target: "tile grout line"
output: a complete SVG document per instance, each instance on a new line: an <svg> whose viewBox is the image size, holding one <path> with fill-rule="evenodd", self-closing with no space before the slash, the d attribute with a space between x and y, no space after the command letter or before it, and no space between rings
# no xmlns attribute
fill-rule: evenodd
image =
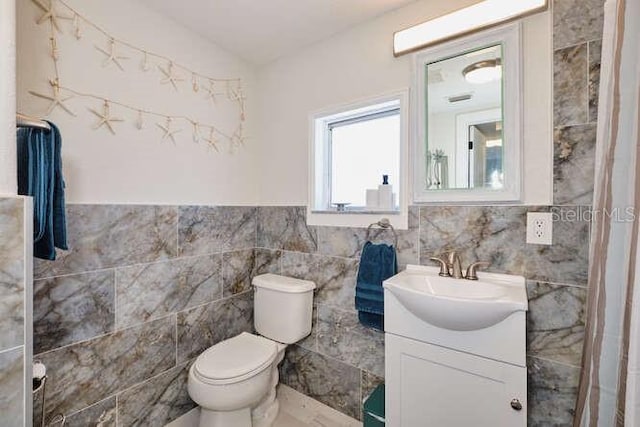
<svg viewBox="0 0 640 427"><path fill-rule="evenodd" d="M117 271L118 270L114 269L113 274L114 297L114 325L113 330L114 332L118 330L118 323L119 325L118 316L118 278Z"/></svg>
<svg viewBox="0 0 640 427"><path fill-rule="evenodd" d="M586 108L586 123L590 123L590 50L591 50L589 42L586 42L586 73L585 90L586 94L585 98Z"/></svg>
<svg viewBox="0 0 640 427"><path fill-rule="evenodd" d="M11 352L25 347L25 345L24 344L20 344L20 345L12 347L7 348L2 350L0 350L0 355L5 355L3 354Z"/></svg>
<svg viewBox="0 0 640 427"><path fill-rule="evenodd" d="M174 324L175 332L175 366L179 365L178 364L178 324L177 313L175 313L175 320Z"/></svg>
<svg viewBox="0 0 640 427"><path fill-rule="evenodd" d="M151 323L162 321L167 319L177 313L170 313L166 315L155 319L153 319L117 330L110 332L105 333L92 337L68 344L36 354L33 356L41 356L46 355L53 352L71 347L77 345L89 343L89 342L100 339L136 328L142 327Z"/></svg>
<svg viewBox="0 0 640 427"><path fill-rule="evenodd" d="M547 358L534 355L526 354L526 358L529 358L541 360L546 362L576 369L581 369L581 366L579 366Z"/></svg>
<svg viewBox="0 0 640 427"><path fill-rule="evenodd" d="M79 413L103 403L112 398L114 398L114 401L117 401L116 396L117 396L117 392L112 394L111 394L102 399L99 400L85 407L78 410L76 410L64 416L67 418L67 419Z"/></svg>
<svg viewBox="0 0 640 427"><path fill-rule="evenodd" d="M176 257L178 257L181 255L181 251L179 238L180 220L181 213L180 210L180 206L177 206L176 209Z"/></svg>

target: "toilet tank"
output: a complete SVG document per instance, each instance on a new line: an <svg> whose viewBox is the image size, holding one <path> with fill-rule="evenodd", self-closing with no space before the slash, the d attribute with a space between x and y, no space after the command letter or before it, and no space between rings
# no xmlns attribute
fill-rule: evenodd
<svg viewBox="0 0 640 427"><path fill-rule="evenodd" d="M252 282L254 286L254 325L256 330L260 335L279 342L287 344L295 343L310 334L312 326L313 298L314 282L269 273L260 275L254 277Z"/></svg>

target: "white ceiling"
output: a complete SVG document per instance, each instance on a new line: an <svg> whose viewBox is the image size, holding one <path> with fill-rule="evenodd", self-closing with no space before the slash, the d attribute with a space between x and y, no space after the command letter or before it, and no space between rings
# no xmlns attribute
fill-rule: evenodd
<svg viewBox="0 0 640 427"><path fill-rule="evenodd" d="M490 108L496 108L500 106L502 101L502 83L501 79L496 80L481 84L467 83L461 71L467 66L478 61L490 59L502 58L500 47L493 47L475 51L432 63L428 65L428 72L431 80L431 76L442 78L436 81L429 81L428 88L429 113L453 113L466 112ZM448 102L449 97L471 93L472 96L470 100L452 103Z"/></svg>
<svg viewBox="0 0 640 427"><path fill-rule="evenodd" d="M408 4L416 0L139 0L149 7L173 19L229 51L254 64L265 64L278 58L380 15Z"/></svg>

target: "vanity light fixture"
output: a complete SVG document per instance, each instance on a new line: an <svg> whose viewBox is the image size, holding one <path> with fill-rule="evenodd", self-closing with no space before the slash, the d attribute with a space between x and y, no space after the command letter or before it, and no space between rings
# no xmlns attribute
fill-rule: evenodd
<svg viewBox="0 0 640 427"><path fill-rule="evenodd" d="M502 67L500 59L491 59L489 60L482 60L469 65L462 70L462 74L467 82L474 84L481 84L500 79L502 75Z"/></svg>
<svg viewBox="0 0 640 427"><path fill-rule="evenodd" d="M394 56L398 56L418 50L428 46L521 17L527 15L546 10L548 6L548 0L485 0L473 5L394 33Z"/></svg>

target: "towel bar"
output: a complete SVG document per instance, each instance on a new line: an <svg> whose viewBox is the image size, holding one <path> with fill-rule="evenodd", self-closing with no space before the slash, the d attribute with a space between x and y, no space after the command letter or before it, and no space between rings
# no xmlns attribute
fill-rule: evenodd
<svg viewBox="0 0 640 427"><path fill-rule="evenodd" d="M384 230L390 229L393 233L394 237L395 247L397 250L398 246L398 239L397 234L394 228L391 224L388 218L382 218L381 220L373 223L368 226L365 241L369 241L371 229L375 226L379 227Z"/></svg>
<svg viewBox="0 0 640 427"><path fill-rule="evenodd" d="M17 113L16 116L16 127L26 127L43 129L47 130L51 130L50 125L45 121L27 116L23 114Z"/></svg>

